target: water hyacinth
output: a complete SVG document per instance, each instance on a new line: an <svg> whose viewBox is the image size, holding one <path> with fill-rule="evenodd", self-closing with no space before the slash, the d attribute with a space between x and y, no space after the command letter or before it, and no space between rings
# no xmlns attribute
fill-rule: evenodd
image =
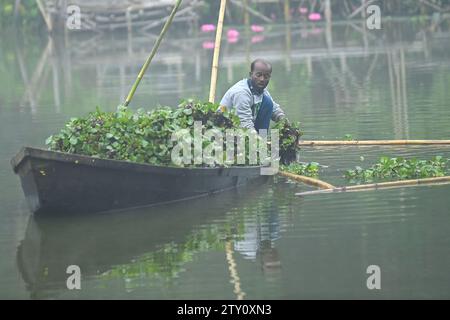
<svg viewBox="0 0 450 320"><path fill-rule="evenodd" d="M399 179L399 180L410 179L415 179L446 176L447 166L449 162L449 159L445 159L441 156L437 156L430 160L424 160L396 158L381 157L378 163L375 164L367 170L357 166L354 170L349 170L345 172L345 177L350 180L356 182L364 181L369 182L376 180Z"/></svg>
<svg viewBox="0 0 450 320"><path fill-rule="evenodd" d="M299 140L303 133L301 132L299 123L290 123L287 119L283 119L275 124L273 128L279 130L280 142L280 152L281 164L285 165L289 164L297 160L297 152L299 149Z"/></svg>
<svg viewBox="0 0 450 320"><path fill-rule="evenodd" d="M288 165L283 165L280 170L298 175L300 175L310 177L318 177L319 174L320 164L316 162L305 163L301 163L295 162Z"/></svg>
<svg viewBox="0 0 450 320"><path fill-rule="evenodd" d="M183 129L189 129L192 135L195 122L201 122L203 126L203 133L210 129L216 129L225 134L226 129L239 129L239 118L231 111L217 112L218 105L207 102L198 102L191 100L185 100L175 110L168 107L160 107L151 111L140 109L135 112L123 106L119 106L116 112L104 112L99 109L83 118L72 118L59 133L49 137L46 142L50 150L90 156L99 158L121 160L158 165L174 165L171 158L171 153L174 146L172 139L173 134ZM292 138L287 135L287 129L284 128L280 135L280 148L282 153L290 144L292 148ZM213 142L202 135L202 148L206 147ZM283 142L283 132L287 140ZM246 165L250 164L246 155ZM298 147L297 144L294 148L294 154ZM246 152L249 150L247 141Z"/></svg>

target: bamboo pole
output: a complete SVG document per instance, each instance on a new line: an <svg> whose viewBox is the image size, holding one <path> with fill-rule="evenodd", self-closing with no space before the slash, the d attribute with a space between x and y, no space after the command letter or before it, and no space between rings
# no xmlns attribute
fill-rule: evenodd
<svg viewBox="0 0 450 320"><path fill-rule="evenodd" d="M370 0L366 2L364 1L360 7L356 9L353 13L348 16L347 19L351 19L359 13L364 10L371 4L377 0Z"/></svg>
<svg viewBox="0 0 450 320"><path fill-rule="evenodd" d="M171 24L176 13L181 4L182 0L178 0L172 11L161 32L149 56L139 72L138 76L129 93L124 104L127 107L132 99L137 88L147 69L156 53L163 38L168 29Z"/></svg>
<svg viewBox="0 0 450 320"><path fill-rule="evenodd" d="M231 0L232 3L246 10L251 14L255 16L260 18L266 22L270 23L274 22L270 18L260 13L256 10L253 9L247 5L248 6L244 6L239 0Z"/></svg>
<svg viewBox="0 0 450 320"><path fill-rule="evenodd" d="M442 12L442 8L438 5L430 2L426 0L420 0L420 2L440 12Z"/></svg>
<svg viewBox="0 0 450 320"><path fill-rule="evenodd" d="M14 7L14 23L16 23L18 18L19 12L19 8L21 4L21 0L15 0Z"/></svg>
<svg viewBox="0 0 450 320"><path fill-rule="evenodd" d="M247 9L248 7L248 0L243 0L244 12L244 25L247 27L248 27L250 23L250 19L249 12ZM245 29L247 30L249 28Z"/></svg>
<svg viewBox="0 0 450 320"><path fill-rule="evenodd" d="M367 184L363 185L347 186L335 188L331 188L322 190L308 191L309 192L296 193L297 196L302 196L318 194L326 193L343 192L368 191L382 189L390 189L395 188L408 187L420 185L449 184L450 182L450 176L443 176L445 177L440 177L420 179L405 180L389 182Z"/></svg>
<svg viewBox="0 0 450 320"><path fill-rule="evenodd" d="M328 49L332 49L333 45L333 41L332 24L332 13L330 0L325 0L325 8L326 28L326 40Z"/></svg>
<svg viewBox="0 0 450 320"><path fill-rule="evenodd" d="M52 31L53 30L53 26L52 21L50 16L46 11L42 2L42 0L36 0L36 2L46 24L48 31Z"/></svg>
<svg viewBox="0 0 450 320"><path fill-rule="evenodd" d="M450 140L371 140L349 141L336 141L328 140L330 141L323 140L325 141L300 141L299 144L301 146L312 146L310 147L319 146L329 146L352 145L363 145L367 146L382 145L450 145Z"/></svg>
<svg viewBox="0 0 450 320"><path fill-rule="evenodd" d="M299 181L311 186L318 187L325 190L331 190L336 188L336 187L326 182L316 179L304 176L293 174L288 172L280 171L279 173L280 175L294 180Z"/></svg>
<svg viewBox="0 0 450 320"><path fill-rule="evenodd" d="M286 23L290 23L291 22L290 7L290 0L284 0L284 9L285 21Z"/></svg>
<svg viewBox="0 0 450 320"><path fill-rule="evenodd" d="M219 60L220 49L222 34L224 17L226 5L226 0L221 0L220 10L219 13L218 24L216 34L214 53L213 60L211 76L210 91L209 98L209 102L214 103L217 83L218 66Z"/></svg>

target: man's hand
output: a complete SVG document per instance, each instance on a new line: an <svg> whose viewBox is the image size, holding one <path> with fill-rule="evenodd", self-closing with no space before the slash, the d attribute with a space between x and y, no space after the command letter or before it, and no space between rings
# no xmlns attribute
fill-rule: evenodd
<svg viewBox="0 0 450 320"><path fill-rule="evenodd" d="M276 122L284 122L289 126L291 126L291 124L289 120L285 115L283 115L279 116L276 120Z"/></svg>

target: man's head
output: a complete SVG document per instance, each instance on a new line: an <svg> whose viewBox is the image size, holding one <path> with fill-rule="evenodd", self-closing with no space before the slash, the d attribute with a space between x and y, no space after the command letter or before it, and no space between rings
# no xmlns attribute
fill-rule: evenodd
<svg viewBox="0 0 450 320"><path fill-rule="evenodd" d="M252 81L253 86L259 91L261 91L265 89L269 83L271 77L272 69L272 65L267 61L263 59L255 59L251 64L251 70L249 74L250 77Z"/></svg>

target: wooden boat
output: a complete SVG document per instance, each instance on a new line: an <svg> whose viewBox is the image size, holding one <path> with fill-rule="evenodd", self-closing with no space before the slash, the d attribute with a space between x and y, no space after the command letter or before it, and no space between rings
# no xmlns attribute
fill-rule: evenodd
<svg viewBox="0 0 450 320"><path fill-rule="evenodd" d="M260 184L268 180L270 176L260 175L261 167L193 168L166 167L122 161L102 159L92 157L45 150L36 148L24 147L11 161L14 172L20 176L23 190L31 211L35 213L55 213L59 214L68 213L97 212L140 207L200 197L251 183Z"/></svg>

